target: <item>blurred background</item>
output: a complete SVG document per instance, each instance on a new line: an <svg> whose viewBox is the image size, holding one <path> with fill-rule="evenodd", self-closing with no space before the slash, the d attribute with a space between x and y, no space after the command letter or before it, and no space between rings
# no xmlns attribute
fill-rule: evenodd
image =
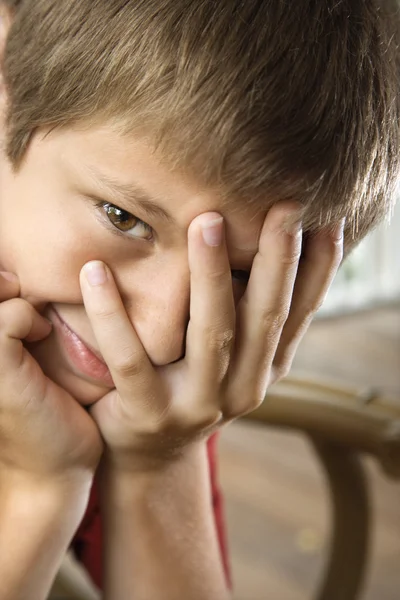
<svg viewBox="0 0 400 600"><path fill-rule="evenodd" d="M220 479L224 491L230 552L236 600L311 600L322 570L329 537L329 500L323 474L305 435L286 432L272 427L262 428L247 422L236 422L222 432L220 447ZM300 346L291 373L299 374L388 394L400 403L400 206L399 202L390 223L385 223L364 240L342 266L325 302ZM372 457L363 458L369 478L374 516L366 582L360 598L364 600L400 600L400 483L387 478Z"/></svg>

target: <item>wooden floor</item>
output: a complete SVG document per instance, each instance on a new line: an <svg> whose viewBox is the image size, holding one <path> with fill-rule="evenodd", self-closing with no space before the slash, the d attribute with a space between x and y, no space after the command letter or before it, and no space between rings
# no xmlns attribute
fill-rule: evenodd
<svg viewBox="0 0 400 600"><path fill-rule="evenodd" d="M224 490L235 592L235 600L307 600L311 598L323 565L328 529L328 508L322 475L307 440L301 435L284 433L274 429L262 429L247 423L234 423L223 432L220 447L220 478ZM321 376L342 382L381 389L400 398L400 306L329 320L316 321L303 341L294 365L293 371ZM366 459L375 511L374 533L369 571L362 600L400 600L400 484L387 479L370 459Z"/></svg>

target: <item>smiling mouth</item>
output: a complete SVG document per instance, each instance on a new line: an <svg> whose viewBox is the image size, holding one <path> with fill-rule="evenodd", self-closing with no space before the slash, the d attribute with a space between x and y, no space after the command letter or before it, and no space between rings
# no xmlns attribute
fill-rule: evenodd
<svg viewBox="0 0 400 600"><path fill-rule="evenodd" d="M108 387L114 388L115 386L110 372L106 364L98 352L85 342L65 323L56 310L52 307L49 316L59 336L62 348L71 366L80 373L91 379Z"/></svg>

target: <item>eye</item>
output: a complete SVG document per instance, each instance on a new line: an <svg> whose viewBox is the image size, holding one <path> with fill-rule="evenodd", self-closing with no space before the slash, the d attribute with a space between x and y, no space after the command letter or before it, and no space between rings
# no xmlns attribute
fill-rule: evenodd
<svg viewBox="0 0 400 600"><path fill-rule="evenodd" d="M105 215L107 220L106 225L116 234L150 241L153 237L153 231L152 227L137 217L117 206L111 203L103 201L96 202L96 208L102 211Z"/></svg>
<svg viewBox="0 0 400 600"><path fill-rule="evenodd" d="M241 270L231 270L232 279L234 279L240 283L246 285L248 282L250 277L250 273L249 271Z"/></svg>

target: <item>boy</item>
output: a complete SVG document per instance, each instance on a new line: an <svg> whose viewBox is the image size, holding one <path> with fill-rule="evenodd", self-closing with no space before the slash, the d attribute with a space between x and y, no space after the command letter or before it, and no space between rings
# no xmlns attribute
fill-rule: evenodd
<svg viewBox="0 0 400 600"><path fill-rule="evenodd" d="M3 270L17 277L0 285L0 440L0 598L45 598L64 553L83 517L97 464L103 541L101 578L85 537L91 524L86 521L74 548L103 589L104 599L228 599L213 518L206 441L224 424L255 408L263 400L268 386L288 372L297 345L327 291L343 256L390 210L398 177L398 10L394 4L375 0L268 2L257 0L130 0L11 0L3 3L4 29L1 100L2 134L0 209L0 262ZM92 498L90 519L98 519Z"/></svg>

